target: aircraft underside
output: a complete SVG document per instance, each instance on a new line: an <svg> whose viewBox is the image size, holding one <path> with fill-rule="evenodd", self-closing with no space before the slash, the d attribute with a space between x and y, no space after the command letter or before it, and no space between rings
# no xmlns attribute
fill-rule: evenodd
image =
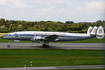
<svg viewBox="0 0 105 70"><path fill-rule="evenodd" d="M16 38L10 38L7 40L19 40L30 41L38 43L42 43L43 45L41 46L48 48L49 48L49 41L54 41L52 40L46 40L40 39L32 40L32 37L20 37ZM72 37L74 36L70 37L62 37L61 40L59 36L57 41L74 41L88 39L96 37L94 36L84 36L86 37L78 36L79 37L76 36ZM10 45L10 41L9 44L7 46L9 49Z"/></svg>

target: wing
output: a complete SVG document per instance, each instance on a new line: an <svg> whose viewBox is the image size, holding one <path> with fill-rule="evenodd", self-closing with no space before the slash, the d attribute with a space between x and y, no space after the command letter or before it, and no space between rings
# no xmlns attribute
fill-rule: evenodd
<svg viewBox="0 0 105 70"><path fill-rule="evenodd" d="M51 35L47 37L45 37L45 39L50 41L54 41L59 37L57 35Z"/></svg>

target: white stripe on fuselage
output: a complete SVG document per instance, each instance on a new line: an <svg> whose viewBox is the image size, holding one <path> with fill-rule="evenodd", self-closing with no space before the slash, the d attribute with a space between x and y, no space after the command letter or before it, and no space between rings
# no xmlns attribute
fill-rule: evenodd
<svg viewBox="0 0 105 70"><path fill-rule="evenodd" d="M35 34L48 35L60 35L73 36L91 36L87 34L83 34L71 33L59 32L50 32L38 31L20 31L22 32L17 32L9 33L10 35L19 34Z"/></svg>

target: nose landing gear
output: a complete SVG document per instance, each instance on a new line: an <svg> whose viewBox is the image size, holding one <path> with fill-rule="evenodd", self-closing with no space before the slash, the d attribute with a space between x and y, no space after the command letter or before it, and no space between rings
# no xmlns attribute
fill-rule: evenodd
<svg viewBox="0 0 105 70"><path fill-rule="evenodd" d="M10 48L10 44L11 40L9 40L9 42L7 46L9 48Z"/></svg>
<svg viewBox="0 0 105 70"><path fill-rule="evenodd" d="M7 45L8 48L10 48L10 45Z"/></svg>

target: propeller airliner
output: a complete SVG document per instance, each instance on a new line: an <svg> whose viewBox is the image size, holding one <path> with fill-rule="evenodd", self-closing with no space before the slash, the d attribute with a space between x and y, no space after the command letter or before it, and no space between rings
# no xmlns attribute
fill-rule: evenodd
<svg viewBox="0 0 105 70"><path fill-rule="evenodd" d="M41 46L48 48L49 48L49 41L55 41L53 42L60 41L74 41L88 39L93 38L97 37L95 38L102 39L104 36L104 31L102 26L100 26L97 28L96 26L92 27L90 26L87 31L87 34L81 34L73 33L59 32L52 32L38 31L28 31L14 32L8 34L1 37L1 38L6 39L10 40L9 41L8 45L7 46L9 49L10 47L10 41L13 40L26 40L38 43L42 43L43 45Z"/></svg>

